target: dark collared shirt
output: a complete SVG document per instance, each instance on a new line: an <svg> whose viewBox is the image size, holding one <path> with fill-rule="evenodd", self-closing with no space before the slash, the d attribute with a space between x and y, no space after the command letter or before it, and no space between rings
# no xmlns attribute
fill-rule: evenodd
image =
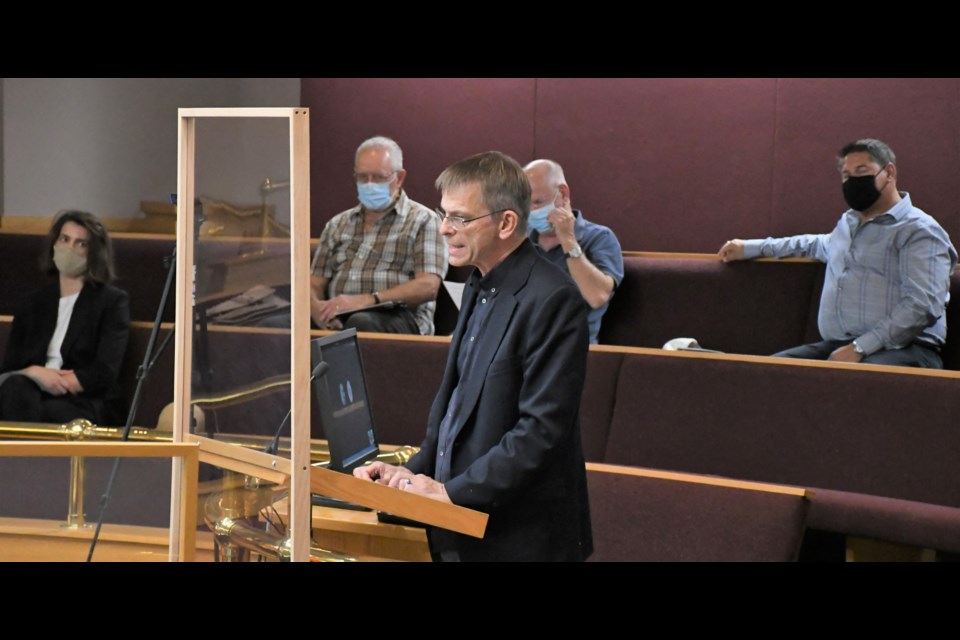
<svg viewBox="0 0 960 640"><path fill-rule="evenodd" d="M483 371L477 372L473 366L480 345L485 336L485 329L509 267L511 255L484 277L480 277L479 272L475 270L468 279L468 294L476 298L463 335L461 339L457 356L457 370L459 381L451 394L446 413L439 427L435 480L446 483L450 478L451 451L454 436L469 416L462 413L460 403L460 389L475 375L484 375Z"/></svg>

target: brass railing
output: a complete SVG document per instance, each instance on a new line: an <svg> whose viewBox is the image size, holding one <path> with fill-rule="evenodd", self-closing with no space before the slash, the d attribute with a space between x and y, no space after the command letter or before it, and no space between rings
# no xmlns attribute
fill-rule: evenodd
<svg viewBox="0 0 960 640"><path fill-rule="evenodd" d="M286 497L286 491L276 486L263 487L246 487L210 494L204 502L204 520L218 542L218 561L246 562L251 560L251 552L266 558L289 561L291 551L289 538L285 533L260 528L250 520L258 517L260 512ZM312 543L310 553L311 561L328 562L355 562L356 558L347 554L321 548Z"/></svg>
<svg viewBox="0 0 960 640"><path fill-rule="evenodd" d="M225 561L248 561L251 551L268 558L289 560L289 540L285 535L257 528L248 520L281 497L279 487L260 487L256 479L240 476L234 479L201 483L201 494L206 493L203 512L205 522L219 543L219 559ZM0 439L81 441L86 440L122 440L123 428L97 426L84 419L78 419L63 425L35 423L0 422ZM73 457L71 463L67 519L64 526L71 528L86 527L84 509L84 457ZM272 437L238 434L217 434L217 440L242 447L261 451L272 441ZM172 442L172 433L168 431L133 427L129 439L134 441ZM417 451L416 447L404 446L394 450L381 452L377 459L393 464L405 464ZM347 562L356 560L351 556L312 545L310 558L315 561ZM311 441L311 462L321 464L329 461L329 448L324 441ZM282 438L278 454L289 453L289 438Z"/></svg>

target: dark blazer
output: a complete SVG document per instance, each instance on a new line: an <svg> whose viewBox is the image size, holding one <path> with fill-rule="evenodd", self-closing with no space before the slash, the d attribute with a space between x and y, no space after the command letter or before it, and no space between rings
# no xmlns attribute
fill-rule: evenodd
<svg viewBox="0 0 960 640"><path fill-rule="evenodd" d="M75 303L70 322L61 347L63 369L74 371L84 390L80 396L89 401L99 417L98 424L117 425L123 422L124 402L118 378L128 340L130 324L128 293L113 286L85 283ZM21 369L31 365L45 366L47 349L56 327L60 295L59 280L28 295L16 312L3 359L2 372Z"/></svg>
<svg viewBox="0 0 960 640"><path fill-rule="evenodd" d="M474 371L483 371L460 390L464 415L470 414L451 440L451 478L444 484L452 503L490 513L486 534L482 540L439 529L430 529L431 551L457 550L462 560L584 560L593 550L578 408L584 382L588 347L587 306L571 278L539 255L528 239L488 275L499 279L500 292L487 320L476 356ZM434 477L439 427L457 380L457 355L466 325L476 300L476 273L465 288L462 311L453 338L442 383L430 412L427 433L420 450L406 465L410 470Z"/></svg>

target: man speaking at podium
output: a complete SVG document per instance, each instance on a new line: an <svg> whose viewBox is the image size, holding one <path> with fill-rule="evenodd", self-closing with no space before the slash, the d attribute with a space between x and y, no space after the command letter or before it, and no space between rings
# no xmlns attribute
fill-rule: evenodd
<svg viewBox="0 0 960 640"><path fill-rule="evenodd" d="M518 163L500 152L487 152L464 159L443 171L435 183L441 192L441 232L447 239L450 265L477 267L468 280L441 387L434 402L420 451L403 468L377 462L354 471L356 476L490 514L483 540L436 528L429 531L431 551L436 560L580 561L593 552L585 469L578 416L588 349L587 305L569 276L541 256L526 237L531 191L529 181Z"/></svg>

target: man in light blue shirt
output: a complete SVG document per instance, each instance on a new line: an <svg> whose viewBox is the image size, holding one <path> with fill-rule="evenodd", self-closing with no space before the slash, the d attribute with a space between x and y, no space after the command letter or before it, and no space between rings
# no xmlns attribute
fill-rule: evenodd
<svg viewBox="0 0 960 640"><path fill-rule="evenodd" d="M825 340L780 352L774 356L934 368L943 368L939 352L946 339L945 309L949 299L950 278L959 258L946 232L932 217L912 205L909 193L897 191L897 170L894 152L880 140L864 139L846 145L841 151L839 161L844 197L849 207L831 233L762 240L730 240L718 251L724 262L761 257L807 256L827 263L818 319L819 331Z"/></svg>

